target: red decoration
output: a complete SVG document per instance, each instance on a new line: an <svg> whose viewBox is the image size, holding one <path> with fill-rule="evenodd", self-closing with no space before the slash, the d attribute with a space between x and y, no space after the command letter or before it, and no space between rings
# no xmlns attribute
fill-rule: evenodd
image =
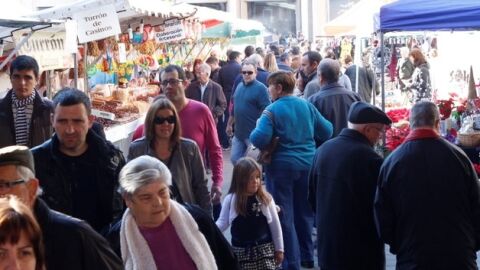
<svg viewBox="0 0 480 270"><path fill-rule="evenodd" d="M444 120L450 117L450 115L451 115L454 103L453 97L452 97L447 100L439 100L437 101L437 105L439 109L441 119Z"/></svg>
<svg viewBox="0 0 480 270"><path fill-rule="evenodd" d="M392 151L396 149L400 144L402 144L405 139L409 133L410 130L408 121L410 112L407 108L403 108L401 109L396 109L388 111L387 114L393 122L391 127L386 131L386 146L388 150Z"/></svg>

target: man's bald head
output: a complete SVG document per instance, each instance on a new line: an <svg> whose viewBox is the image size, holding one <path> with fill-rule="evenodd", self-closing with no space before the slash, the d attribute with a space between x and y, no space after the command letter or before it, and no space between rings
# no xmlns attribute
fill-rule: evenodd
<svg viewBox="0 0 480 270"><path fill-rule="evenodd" d="M317 69L317 76L319 77L320 81L321 84L325 84L338 82L340 71L340 65L338 61L333 59L326 58L322 60L321 61Z"/></svg>

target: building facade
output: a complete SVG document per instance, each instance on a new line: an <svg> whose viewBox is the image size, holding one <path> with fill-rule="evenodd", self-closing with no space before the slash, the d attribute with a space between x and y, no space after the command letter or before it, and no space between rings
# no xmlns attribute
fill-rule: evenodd
<svg viewBox="0 0 480 270"><path fill-rule="evenodd" d="M230 12L237 17L247 19L254 19L262 22L268 31L274 34L294 34L301 32L310 40L317 36L322 34L323 26L329 21L340 15L349 8L360 0L174 0L177 4L182 2L209 7L225 11Z"/></svg>

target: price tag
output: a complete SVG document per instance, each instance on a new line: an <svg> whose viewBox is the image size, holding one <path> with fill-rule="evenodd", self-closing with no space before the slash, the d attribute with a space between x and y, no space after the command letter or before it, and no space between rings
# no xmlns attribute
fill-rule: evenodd
<svg viewBox="0 0 480 270"><path fill-rule="evenodd" d="M111 120L115 120L115 114L108 112L95 109L92 109L91 111L92 115L96 116L97 117L103 118Z"/></svg>

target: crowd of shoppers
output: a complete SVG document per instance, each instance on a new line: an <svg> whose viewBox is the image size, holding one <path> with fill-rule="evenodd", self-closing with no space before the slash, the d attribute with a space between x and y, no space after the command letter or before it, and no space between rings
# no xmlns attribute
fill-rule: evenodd
<svg viewBox="0 0 480 270"><path fill-rule="evenodd" d="M143 124L137 128L126 159L121 151L106 139L102 129L95 124L88 95L76 89L62 89L51 101L41 97L35 89L38 78L38 63L30 56L19 56L10 65L12 88L0 102L0 167L0 205L0 245L5 255L0 264L28 269L275 269L313 268L315 262L313 231L316 223L318 264L323 269L385 269L384 242L397 257L397 269L476 269L475 254L479 247L480 215L479 184L471 163L463 152L438 136L439 114L435 105L428 101L432 96L428 65L421 51L413 48L400 64L402 89L410 93L414 104L410 118L412 131L404 144L384 161L373 149L392 122L383 111L369 104L375 96L376 79L369 65L355 67L349 54L344 57L345 73L333 52L301 51L297 48L284 48L272 45L266 51L249 46L243 52L229 51L226 63L221 64L217 55L211 55L204 64L199 58L193 66L194 79L190 81L183 68L170 64L160 71L161 91L150 105ZM222 200L224 150L229 152L234 169L228 193ZM246 155L255 150L270 151L270 159L261 164ZM229 243L222 233L229 226L232 238ZM448 166L435 167L439 160L447 162ZM28 256L18 258L19 250Z"/></svg>

